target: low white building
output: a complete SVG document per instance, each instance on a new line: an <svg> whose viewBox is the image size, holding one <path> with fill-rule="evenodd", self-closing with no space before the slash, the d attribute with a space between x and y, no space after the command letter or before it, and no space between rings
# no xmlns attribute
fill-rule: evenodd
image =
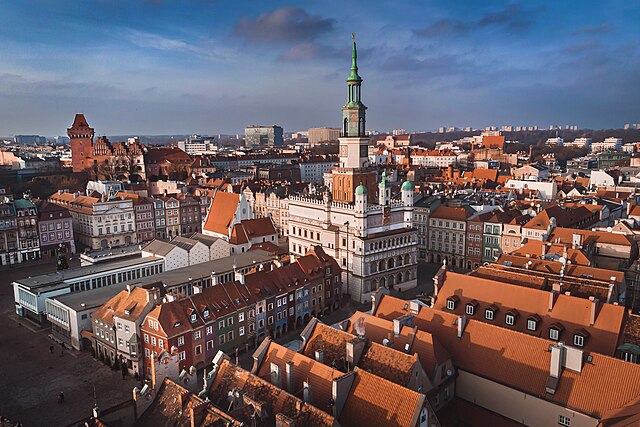
<svg viewBox="0 0 640 427"><path fill-rule="evenodd" d="M601 170L595 170L591 172L589 180L589 186L590 188L594 187L598 188L603 187L615 187L617 184L616 178L610 174L605 171Z"/></svg>
<svg viewBox="0 0 640 427"><path fill-rule="evenodd" d="M544 200L549 200L554 199L557 193L557 184L555 181L549 182L544 182L524 180L510 179L505 184L506 188L512 188L516 190L520 193L524 190L533 190L537 191L540 198Z"/></svg>
<svg viewBox="0 0 640 427"><path fill-rule="evenodd" d="M210 252L208 246L196 239L193 239L181 236L177 236L169 242L186 250L188 259L188 265L193 265L205 262L210 260Z"/></svg>
<svg viewBox="0 0 640 427"><path fill-rule="evenodd" d="M160 240L153 240L142 249L142 257L155 257L163 259L164 263L164 271L170 271L175 269L190 266L189 261L188 252L185 248Z"/></svg>
<svg viewBox="0 0 640 427"><path fill-rule="evenodd" d="M225 240L221 238L211 236L207 236L201 233L195 233L190 236L190 239L197 240L207 246L209 251L209 260L214 260L230 256L230 250L229 243Z"/></svg>
<svg viewBox="0 0 640 427"><path fill-rule="evenodd" d="M622 138L610 137L601 142L592 142L591 147L591 151L595 153L596 152L611 151L620 151L622 147Z"/></svg>

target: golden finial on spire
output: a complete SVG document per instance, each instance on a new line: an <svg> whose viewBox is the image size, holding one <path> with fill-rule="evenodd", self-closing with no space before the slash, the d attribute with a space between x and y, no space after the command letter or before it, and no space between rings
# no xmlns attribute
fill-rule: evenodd
<svg viewBox="0 0 640 427"><path fill-rule="evenodd" d="M352 35L352 39L355 40L355 33L350 34Z"/></svg>

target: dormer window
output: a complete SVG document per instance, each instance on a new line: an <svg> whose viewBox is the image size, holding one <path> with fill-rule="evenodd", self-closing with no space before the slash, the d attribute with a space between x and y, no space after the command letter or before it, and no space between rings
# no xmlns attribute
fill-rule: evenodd
<svg viewBox="0 0 640 427"><path fill-rule="evenodd" d="M490 320L494 320L496 314L498 310L498 308L496 305L492 304L486 308L485 311L485 319Z"/></svg>
<svg viewBox="0 0 640 427"><path fill-rule="evenodd" d="M580 329L575 332L574 331L573 340L573 344L578 347L584 347L587 337L588 339L589 333L584 329Z"/></svg>
<svg viewBox="0 0 640 427"><path fill-rule="evenodd" d="M516 309L512 309L507 312L505 316L505 323L510 326L514 326L517 316L518 318L519 313Z"/></svg>
<svg viewBox="0 0 640 427"><path fill-rule="evenodd" d="M564 330L564 328L561 324L557 323L553 323L549 328L549 339L556 341L558 341L560 333Z"/></svg>
<svg viewBox="0 0 640 427"><path fill-rule="evenodd" d="M459 301L459 297L458 297L455 295L448 298L447 299L447 309L451 311L455 310L456 306Z"/></svg>
<svg viewBox="0 0 640 427"><path fill-rule="evenodd" d="M477 301L474 300L466 304L465 309L466 314L469 315L473 315L475 311L476 306L478 305Z"/></svg>
<svg viewBox="0 0 640 427"><path fill-rule="evenodd" d="M207 309L206 308L203 312L203 316L204 318L208 318L209 316L209 310Z"/></svg>
<svg viewBox="0 0 640 427"><path fill-rule="evenodd" d="M537 328L538 324L541 320L539 316L535 315L531 316L527 319L527 329L531 331L535 331Z"/></svg>
<svg viewBox="0 0 640 427"><path fill-rule="evenodd" d="M196 322L197 318L196 314L195 313L191 315L191 322Z"/></svg>

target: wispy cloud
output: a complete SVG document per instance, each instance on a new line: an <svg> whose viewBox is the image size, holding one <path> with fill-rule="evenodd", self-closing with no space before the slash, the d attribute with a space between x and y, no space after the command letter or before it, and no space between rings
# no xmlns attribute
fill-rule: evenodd
<svg viewBox="0 0 640 427"><path fill-rule="evenodd" d="M594 25L589 25L583 26L579 28L572 32L572 34L577 35L589 35L602 34L607 33L611 31L611 27L609 23L605 22L600 24Z"/></svg>
<svg viewBox="0 0 640 427"><path fill-rule="evenodd" d="M215 60L228 61L236 58L235 53L231 50L214 46L210 46L198 45L186 42L180 39L167 37L153 33L136 30L128 30L123 33L125 38L131 43L141 48L192 54L203 58Z"/></svg>
<svg viewBox="0 0 640 427"><path fill-rule="evenodd" d="M333 30L335 19L311 15L301 8L297 7L283 7L260 15L253 19L242 17L237 23L234 30L234 34L249 41L259 43L286 43L309 42L324 34Z"/></svg>
<svg viewBox="0 0 640 427"><path fill-rule="evenodd" d="M420 29L414 30L414 34L425 37L432 37L450 35L452 34L465 35L477 30L488 29L499 29L511 34L518 34L527 32L532 27L535 22L536 16L535 10L531 10L527 9L519 3L513 3L501 8L488 12L478 18L465 20L453 19L447 18L438 20Z"/></svg>

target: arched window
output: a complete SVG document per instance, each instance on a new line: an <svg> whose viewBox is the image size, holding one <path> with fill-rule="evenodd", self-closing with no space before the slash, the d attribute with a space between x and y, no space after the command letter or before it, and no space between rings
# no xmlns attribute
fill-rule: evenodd
<svg viewBox="0 0 640 427"><path fill-rule="evenodd" d="M389 269L394 268L394 260L395 259L391 258L389 259L388 260L387 265Z"/></svg>
<svg viewBox="0 0 640 427"><path fill-rule="evenodd" d="M343 133L344 136L348 136L348 119L346 118L344 118Z"/></svg>

